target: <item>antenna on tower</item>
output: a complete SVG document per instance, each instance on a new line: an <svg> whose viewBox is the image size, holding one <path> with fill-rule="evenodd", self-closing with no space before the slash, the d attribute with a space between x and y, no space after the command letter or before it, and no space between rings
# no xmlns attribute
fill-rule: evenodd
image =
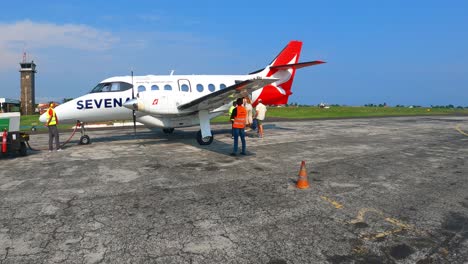
<svg viewBox="0 0 468 264"><path fill-rule="evenodd" d="M24 44L23 49L23 58L22 62L25 63L27 58L26 57L25 45L27 44Z"/></svg>

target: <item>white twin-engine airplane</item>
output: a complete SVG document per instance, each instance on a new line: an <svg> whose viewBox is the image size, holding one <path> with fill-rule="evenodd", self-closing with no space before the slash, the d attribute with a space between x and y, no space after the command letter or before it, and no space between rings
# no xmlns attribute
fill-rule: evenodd
<svg viewBox="0 0 468 264"><path fill-rule="evenodd" d="M55 109L60 123L82 123L132 119L152 128L157 127L162 128L165 133L172 133L175 128L201 125L196 137L199 145L208 145L212 143L213 139L210 126L210 120L227 112L233 101L240 97L251 96L254 107L260 98L265 105L285 105L288 101L288 97L292 94L291 89L296 70L305 67L325 63L321 61L314 61L298 63L302 46L302 41L291 41L266 68L246 75L172 75L122 76L109 78L102 81L87 94L58 106ZM82 126L80 144L89 144L90 140ZM39 120L44 123L47 117L43 114Z"/></svg>

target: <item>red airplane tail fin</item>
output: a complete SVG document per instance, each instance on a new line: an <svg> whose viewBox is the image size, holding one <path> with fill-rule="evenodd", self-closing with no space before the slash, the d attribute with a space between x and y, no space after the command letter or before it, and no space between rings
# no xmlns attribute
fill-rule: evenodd
<svg viewBox="0 0 468 264"><path fill-rule="evenodd" d="M283 105L288 103L288 97L292 94L291 90L295 75L297 69L324 63L323 61L314 61L298 63L302 46L302 41L290 41L287 46L283 49L267 67L261 70L251 73L258 76L278 78L278 81L262 88L260 94L256 99L257 101L260 97L265 105Z"/></svg>

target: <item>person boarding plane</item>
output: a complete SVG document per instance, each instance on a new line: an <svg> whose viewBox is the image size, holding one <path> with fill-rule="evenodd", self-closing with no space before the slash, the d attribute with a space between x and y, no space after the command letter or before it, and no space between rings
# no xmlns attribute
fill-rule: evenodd
<svg viewBox="0 0 468 264"><path fill-rule="evenodd" d="M302 46L302 41L291 41L272 62L263 69L244 75L172 75L122 76L112 77L102 81L87 94L62 104L55 108L56 113L61 119L61 123L82 123L133 119L134 123L137 121L150 128L159 127L166 133L172 133L177 128L201 125L196 137L199 145L208 145L212 143L213 137L210 126L210 120L227 112L233 101L240 97L251 96L254 107L260 98L265 105L285 105L288 101L296 70L301 68L326 63L322 61L314 61L298 63ZM90 144L90 138L85 133L82 125L82 135L80 139L80 144ZM46 117L43 113L40 117L40 122L45 122Z"/></svg>

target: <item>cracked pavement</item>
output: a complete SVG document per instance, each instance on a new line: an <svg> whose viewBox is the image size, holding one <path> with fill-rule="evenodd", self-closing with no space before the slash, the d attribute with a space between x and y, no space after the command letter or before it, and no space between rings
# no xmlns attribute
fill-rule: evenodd
<svg viewBox="0 0 468 264"><path fill-rule="evenodd" d="M213 125L215 140L211 146L199 146L195 140L196 127L178 130L169 135L140 128L135 138L131 128L89 131L92 145L77 145L78 136L60 152L32 151L25 157L11 156L0 159L0 264L23 263L364 263L467 263L468 256L468 137L453 127L468 131L468 117L460 116L411 117L265 122L265 139L256 138L248 131L247 146L248 156L230 157L232 142L229 125ZM305 163L311 188L299 191L294 185L303 159ZM44 148L47 144L47 134L31 134L31 147ZM67 139L71 132L61 131L61 140Z"/></svg>

